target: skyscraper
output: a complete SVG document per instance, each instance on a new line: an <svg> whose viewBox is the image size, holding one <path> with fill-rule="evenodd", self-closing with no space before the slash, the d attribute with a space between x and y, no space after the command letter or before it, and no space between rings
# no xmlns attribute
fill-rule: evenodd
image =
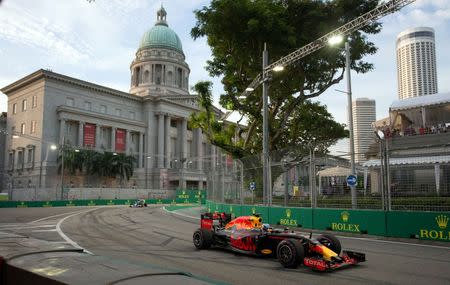
<svg viewBox="0 0 450 285"><path fill-rule="evenodd" d="M396 48L397 56L398 91L399 99L403 99L438 93L436 64L435 45L434 29L427 27L410 28L402 32L397 37Z"/></svg>
<svg viewBox="0 0 450 285"><path fill-rule="evenodd" d="M372 123L376 121L376 107L375 100L370 99L366 98L358 98L352 102L353 122L354 134L355 156L355 161L358 163L366 160L365 157L365 153L373 142L373 132Z"/></svg>

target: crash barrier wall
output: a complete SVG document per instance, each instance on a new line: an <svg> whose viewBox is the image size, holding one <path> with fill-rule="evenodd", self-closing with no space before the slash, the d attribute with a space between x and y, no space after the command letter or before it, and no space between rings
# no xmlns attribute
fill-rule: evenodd
<svg viewBox="0 0 450 285"><path fill-rule="evenodd" d="M310 229L324 230L390 237L409 238L424 239L438 241L450 241L450 212L431 212L363 210L302 208L290 207L271 207L231 204L222 204L207 200L206 205L207 210L213 212L215 211L232 213L236 216L249 215L256 213L260 214L265 222L270 224L291 227L299 227Z"/></svg>
<svg viewBox="0 0 450 285"><path fill-rule="evenodd" d="M128 205L134 202L136 199L90 199L86 200L73 200L51 201L0 201L0 208L14 208L37 207L52 207L75 206L91 206L114 205ZM177 190L175 198L169 199L145 199L147 204L205 204L205 195L204 191Z"/></svg>
<svg viewBox="0 0 450 285"><path fill-rule="evenodd" d="M170 199L174 198L176 194L176 190L154 189L124 188L66 188L62 189L53 187L54 188L18 188L9 190L9 199L15 201L44 201L69 200L106 199L104 200L113 199L137 199L141 198L146 199L156 199L161 198Z"/></svg>
<svg viewBox="0 0 450 285"><path fill-rule="evenodd" d="M32 189L16 189L13 193L11 201L56 201L67 200L71 201L76 200L127 200L144 199L148 200L153 199L186 199L191 202L196 202L200 199L204 202L206 195L206 190L190 189L163 190L147 189L129 189L107 188L67 188L64 192L63 199L60 199L61 195L61 190L59 189L60 194L56 198L54 194L50 195L37 195L43 199L35 200L36 195L32 195Z"/></svg>

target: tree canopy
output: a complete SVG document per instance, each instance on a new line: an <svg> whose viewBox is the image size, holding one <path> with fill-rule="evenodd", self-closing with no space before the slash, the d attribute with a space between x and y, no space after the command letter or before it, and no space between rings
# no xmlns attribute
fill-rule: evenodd
<svg viewBox="0 0 450 285"><path fill-rule="evenodd" d="M247 119L247 125L244 132L239 124L219 124L215 117L211 99L211 83L200 82L192 89L199 94L202 112L191 117L190 123L192 127L201 127L211 142L237 157L255 154L261 152L262 130L262 89L258 88L243 99L237 98L262 70L262 51L266 42L269 53L269 63L274 61L313 41L375 7L378 0L340 0L318 1L280 0L212 0L208 6L195 11L197 21L191 32L192 38L206 37L212 52L212 57L207 64L207 70L211 76L221 76L225 92L220 98L220 104L224 107L237 111ZM333 47L325 47L286 67L283 72L272 74L269 92L269 150L273 151L295 146L301 147L308 143L325 148L346 135L343 125L336 123L324 106L309 100L319 96L331 86L342 81L345 67L345 55L343 45ZM360 30L353 32L348 39L351 50L351 69L362 74L373 69L373 65L363 60L364 56L375 53L377 49L367 38L367 34L377 34L381 28L380 23L371 23Z"/></svg>

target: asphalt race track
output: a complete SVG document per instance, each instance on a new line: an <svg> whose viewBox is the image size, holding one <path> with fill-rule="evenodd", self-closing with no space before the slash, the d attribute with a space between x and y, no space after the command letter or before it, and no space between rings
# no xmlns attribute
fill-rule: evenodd
<svg viewBox="0 0 450 285"><path fill-rule="evenodd" d="M130 263L145 264L159 268L165 268L188 272L205 279L217 281L221 284L386 284L450 284L450 244L429 242L422 244L380 240L340 237L343 249L365 252L368 261L357 266L330 273L314 272L307 268L285 269L275 260L250 257L215 249L198 251L192 244L192 234L199 224L191 219L166 212L161 206L150 206L146 208L122 207L84 207L0 209L0 232L15 233L58 243L68 243L75 246L79 245L94 254L122 260Z"/></svg>

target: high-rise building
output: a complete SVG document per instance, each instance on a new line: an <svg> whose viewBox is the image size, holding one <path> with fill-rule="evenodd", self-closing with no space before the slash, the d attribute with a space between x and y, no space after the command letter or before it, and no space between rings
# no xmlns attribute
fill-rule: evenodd
<svg viewBox="0 0 450 285"><path fill-rule="evenodd" d="M373 142L373 132L372 123L376 121L376 105L375 100L370 99L366 98L358 98L352 102L353 122L354 135L355 157L355 161L359 163L365 161L365 153Z"/></svg>
<svg viewBox="0 0 450 285"><path fill-rule="evenodd" d="M427 27L410 28L402 32L397 37L396 47L397 57L398 92L399 99L403 99L438 93L435 46L435 42L434 29Z"/></svg>

